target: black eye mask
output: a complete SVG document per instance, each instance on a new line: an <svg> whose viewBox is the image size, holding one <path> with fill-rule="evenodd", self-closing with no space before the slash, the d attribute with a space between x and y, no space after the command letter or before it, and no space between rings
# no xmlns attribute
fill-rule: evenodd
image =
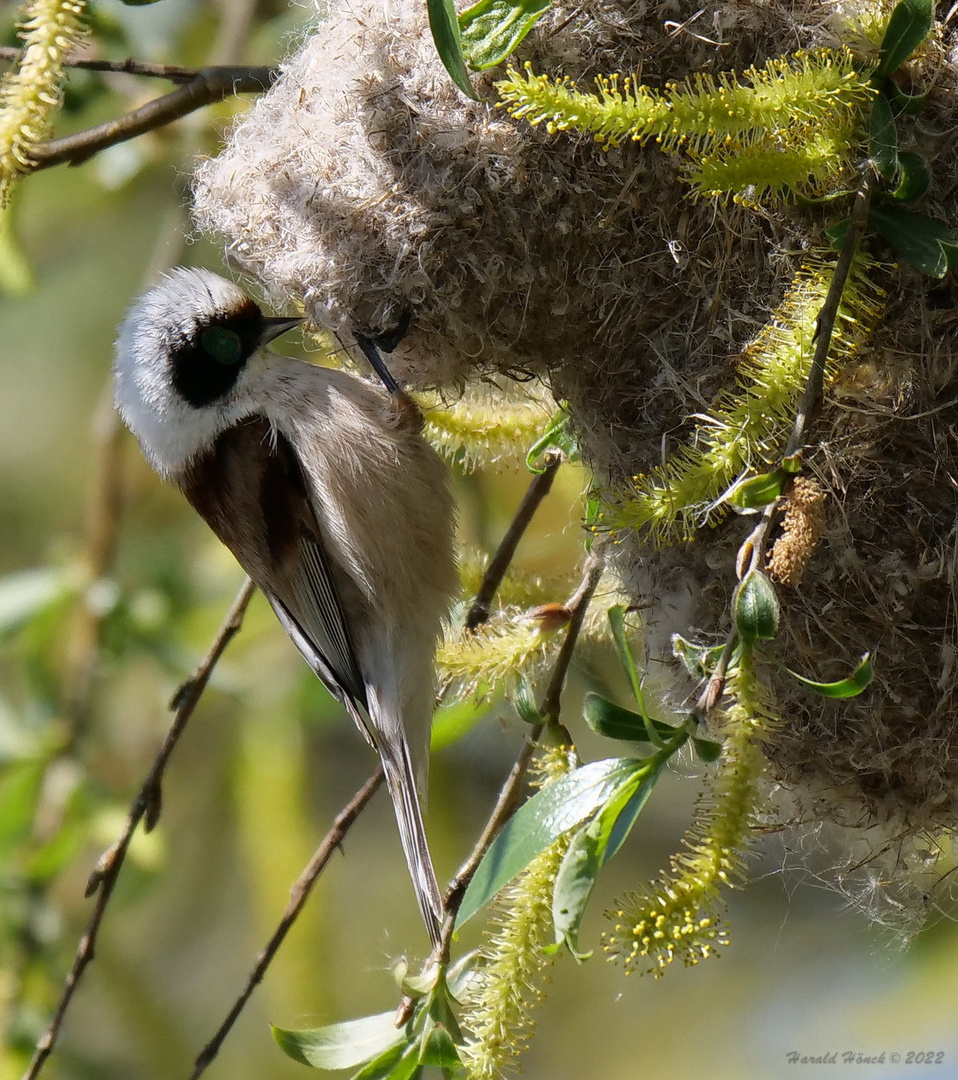
<svg viewBox="0 0 958 1080"><path fill-rule="evenodd" d="M226 316L219 316L215 321L194 326L189 334L172 344L170 352L173 385L184 400L194 407L200 408L212 405L231 391L250 357L261 344L266 326L260 310L252 300L248 300Z"/></svg>

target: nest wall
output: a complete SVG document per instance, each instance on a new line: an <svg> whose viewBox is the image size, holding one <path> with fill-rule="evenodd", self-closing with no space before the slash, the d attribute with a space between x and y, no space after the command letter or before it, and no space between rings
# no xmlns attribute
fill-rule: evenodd
<svg viewBox="0 0 958 1080"><path fill-rule="evenodd" d="M759 332L811 250L822 245L822 209L753 210L689 198L674 161L651 144L602 149L591 138L533 127L495 107L496 68L473 80L481 101L468 101L452 84L436 57L421 0L340 3L282 69L282 77L236 126L223 153L196 170L195 211L199 227L224 238L228 261L256 279L277 309L299 300L312 321L342 336L389 333L410 313L411 326L390 360L396 374L415 386L453 393L467 381L521 370L544 378L570 409L587 455L604 483L614 491L694 432L693 417L735 381L736 354ZM808 466L825 490L824 538L798 586L782 587L783 629L775 645L786 665L816 677L839 677L866 651L876 656L876 683L854 703L817 700L785 676L771 675L784 722L769 755L776 778L792 789L795 817L867 829L877 852L892 838L923 836L958 825L958 721L955 710L956 331L956 298L949 286L888 266L879 273L887 298L880 326L833 386ZM839 43L834 7L817 4L603 2L555 4L511 60L589 87L596 74L625 71L653 88L698 72L737 71L798 49ZM747 529L733 518L687 543L661 550L640 534L617 537L616 563L632 594L648 613L650 652L666 657L668 634L725 635L735 552ZM918 78L934 86L915 147L937 159L928 212L958 220L950 177L958 174L958 139L943 137L958 120L953 44L945 27ZM897 848L897 879L904 882L912 864Z"/></svg>

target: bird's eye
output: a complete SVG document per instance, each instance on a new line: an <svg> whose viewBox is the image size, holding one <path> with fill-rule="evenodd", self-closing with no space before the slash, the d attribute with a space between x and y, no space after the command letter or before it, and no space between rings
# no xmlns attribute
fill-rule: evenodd
<svg viewBox="0 0 958 1080"><path fill-rule="evenodd" d="M242 342L239 334L230 329L222 327L212 327L205 330L200 337L200 344L205 353L221 365L230 366L240 362L243 354Z"/></svg>

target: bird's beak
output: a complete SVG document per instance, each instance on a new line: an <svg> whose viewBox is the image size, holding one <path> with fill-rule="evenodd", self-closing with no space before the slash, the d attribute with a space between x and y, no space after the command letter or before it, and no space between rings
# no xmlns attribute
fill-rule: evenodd
<svg viewBox="0 0 958 1080"><path fill-rule="evenodd" d="M262 330L260 340L260 345L265 345L304 322L303 318L266 317L262 319Z"/></svg>

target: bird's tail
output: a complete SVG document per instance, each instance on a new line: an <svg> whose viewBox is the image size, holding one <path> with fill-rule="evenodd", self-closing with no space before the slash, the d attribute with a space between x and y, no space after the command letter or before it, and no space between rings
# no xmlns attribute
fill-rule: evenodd
<svg viewBox="0 0 958 1080"><path fill-rule="evenodd" d="M443 902L427 842L419 798L415 772L406 739L380 738L378 748L381 756L387 787L393 804L402 846L413 884L419 908L434 947L439 946L443 916Z"/></svg>

